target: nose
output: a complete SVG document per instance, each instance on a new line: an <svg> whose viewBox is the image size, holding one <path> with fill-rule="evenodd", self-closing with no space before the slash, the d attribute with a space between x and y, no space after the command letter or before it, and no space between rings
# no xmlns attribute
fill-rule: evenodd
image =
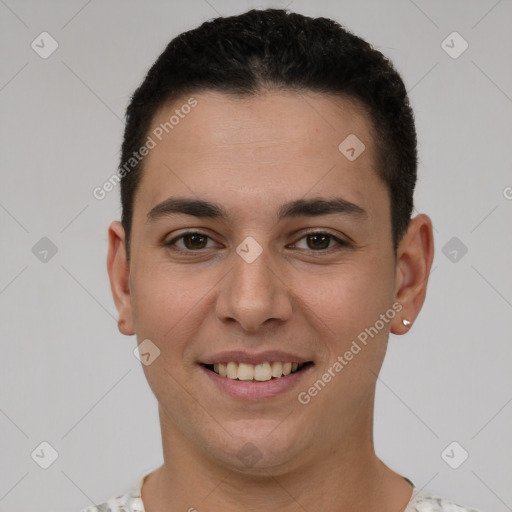
<svg viewBox="0 0 512 512"><path fill-rule="evenodd" d="M268 250L264 249L260 255L253 261L243 259L237 252L232 254L232 270L227 274L222 287L218 295L216 305L216 314L222 322L236 321L244 331L253 333L270 326L273 322L279 324L289 319L292 312L292 296L290 286L279 270L279 266L271 261Z"/></svg>

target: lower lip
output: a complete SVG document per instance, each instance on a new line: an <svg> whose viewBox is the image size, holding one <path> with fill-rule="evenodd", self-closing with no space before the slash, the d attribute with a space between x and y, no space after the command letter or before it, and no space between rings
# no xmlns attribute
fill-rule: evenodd
<svg viewBox="0 0 512 512"><path fill-rule="evenodd" d="M294 373L267 381L247 381L235 380L224 377L200 365L200 369L223 391L236 398L247 400L257 400L273 398L288 391L295 386L304 375L309 372L313 365L308 366Z"/></svg>

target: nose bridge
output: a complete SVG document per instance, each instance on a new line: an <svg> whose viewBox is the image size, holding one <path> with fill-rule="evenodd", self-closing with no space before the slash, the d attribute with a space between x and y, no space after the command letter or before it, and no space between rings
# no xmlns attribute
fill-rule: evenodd
<svg viewBox="0 0 512 512"><path fill-rule="evenodd" d="M257 330L259 326L271 318L285 320L291 312L291 305L287 290L270 260L270 250L263 247L252 237L247 237L236 249L232 256L232 268L217 307L217 313L221 319L233 318L246 330Z"/></svg>
<svg viewBox="0 0 512 512"><path fill-rule="evenodd" d="M262 295L271 292L269 280L271 273L269 269L269 251L257 248L246 242L241 244L237 249L237 256L234 257L234 276L239 285L240 292L250 291Z"/></svg>

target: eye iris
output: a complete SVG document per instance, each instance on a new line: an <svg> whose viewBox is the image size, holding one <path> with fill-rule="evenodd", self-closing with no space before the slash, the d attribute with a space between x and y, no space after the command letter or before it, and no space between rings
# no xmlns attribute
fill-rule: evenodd
<svg viewBox="0 0 512 512"><path fill-rule="evenodd" d="M330 239L330 235L324 234L311 234L307 236L308 244L308 246L313 249L324 249L328 247L329 245ZM320 245L317 245L315 241L313 244L312 248L309 243L312 240L321 241Z"/></svg>
<svg viewBox="0 0 512 512"><path fill-rule="evenodd" d="M188 234L183 237L184 242L185 246L189 249L199 249L203 248L206 244L206 237L203 235L199 234L195 233L197 234ZM198 241L201 246L200 248L196 245L195 245ZM189 244L190 241L192 241L192 244ZM202 239L203 243L201 245L201 241Z"/></svg>

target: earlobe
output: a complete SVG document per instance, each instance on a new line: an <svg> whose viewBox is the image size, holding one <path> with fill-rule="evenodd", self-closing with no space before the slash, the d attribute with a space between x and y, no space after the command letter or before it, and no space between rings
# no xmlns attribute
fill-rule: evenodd
<svg viewBox="0 0 512 512"><path fill-rule="evenodd" d="M118 221L113 221L109 227L108 234L109 244L107 260L107 266L112 294L118 313L118 328L121 333L127 335L134 335L134 330L131 303L130 288L130 276L129 265L126 258L125 241L125 233L122 224Z"/></svg>
<svg viewBox="0 0 512 512"><path fill-rule="evenodd" d="M411 220L408 230L401 240L397 250L395 293L395 299L403 306L400 315L395 318L391 326L391 332L395 334L404 334L409 331L414 321L418 315L424 303L428 281L433 259L434 251L433 231L431 219L427 215L421 214Z"/></svg>

